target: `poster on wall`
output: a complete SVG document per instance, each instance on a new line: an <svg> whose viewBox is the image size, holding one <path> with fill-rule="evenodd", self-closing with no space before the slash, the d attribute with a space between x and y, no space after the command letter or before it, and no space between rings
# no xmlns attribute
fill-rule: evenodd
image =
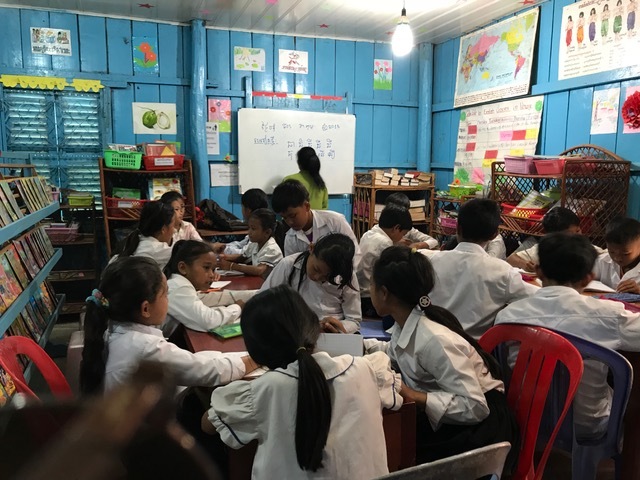
<svg viewBox="0 0 640 480"><path fill-rule="evenodd" d="M459 180L461 184L486 184L490 178L491 163L495 160L502 160L505 155L534 155L538 140L544 96L535 96L515 100L471 107L461 110L460 116L456 154L454 165L454 179Z"/></svg>
<svg viewBox="0 0 640 480"><path fill-rule="evenodd" d="M158 40L154 37L137 37L132 37L133 61L134 72L139 73L144 72L158 75L159 71L158 59L157 55L158 49Z"/></svg>
<svg viewBox="0 0 640 480"><path fill-rule="evenodd" d="M32 53L39 54L72 56L71 37L70 30L50 28L30 27L31 43L31 49Z"/></svg>
<svg viewBox="0 0 640 480"><path fill-rule="evenodd" d="M392 90L392 84L393 64L392 60L382 59L374 59L374 87L373 85L374 90Z"/></svg>
<svg viewBox="0 0 640 480"><path fill-rule="evenodd" d="M637 5L637 0L613 0L609 1L595 0L587 0L570 4L563 8L559 52L558 80L562 80L611 70L640 65L640 57L638 53L640 42L635 21Z"/></svg>
<svg viewBox="0 0 640 480"><path fill-rule="evenodd" d="M621 112L624 124L623 131L624 134L636 134L640 133L640 124L638 112L640 111L640 90L640 86L633 86L625 88L625 100L623 104Z"/></svg>
<svg viewBox="0 0 640 480"><path fill-rule="evenodd" d="M456 80L454 107L483 103L498 99L524 95L529 92L531 71L538 20L538 7L462 37L460 43Z"/></svg>
<svg viewBox="0 0 640 480"><path fill-rule="evenodd" d="M234 46L234 70L255 71L265 72L266 55L264 49L246 47Z"/></svg>
<svg viewBox="0 0 640 480"><path fill-rule="evenodd" d="M231 186L238 185L238 164L220 163L210 163L210 187Z"/></svg>
<svg viewBox="0 0 640 480"><path fill-rule="evenodd" d="M617 129L618 119L620 88L612 88L601 90L594 90L593 95L591 125L590 134L607 134L616 133Z"/></svg>
<svg viewBox="0 0 640 480"><path fill-rule="evenodd" d="M219 129L219 124L216 122L206 122L206 127L207 155L220 155Z"/></svg>
<svg viewBox="0 0 640 480"><path fill-rule="evenodd" d="M302 74L308 74L308 52L304 51L290 50L279 49L279 72Z"/></svg>
<svg viewBox="0 0 640 480"><path fill-rule="evenodd" d="M210 98L208 101L208 122L217 122L219 125L219 132L231 132L231 101L227 99L228 100Z"/></svg>
<svg viewBox="0 0 640 480"><path fill-rule="evenodd" d="M133 124L134 134L177 134L176 103L146 103L132 102Z"/></svg>

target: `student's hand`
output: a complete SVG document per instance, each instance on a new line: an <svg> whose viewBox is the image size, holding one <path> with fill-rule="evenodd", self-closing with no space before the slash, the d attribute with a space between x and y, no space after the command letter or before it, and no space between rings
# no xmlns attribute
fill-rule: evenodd
<svg viewBox="0 0 640 480"><path fill-rule="evenodd" d="M618 284L616 291L620 293L631 293L640 294L640 285L632 279L628 279L623 281Z"/></svg>
<svg viewBox="0 0 640 480"><path fill-rule="evenodd" d="M244 309L245 305L245 301L239 299L235 301L235 305L236 304L242 308L240 309Z"/></svg>
<svg viewBox="0 0 640 480"><path fill-rule="evenodd" d="M524 266L523 269L527 272L535 272L536 270L536 265L535 263L531 261L527 261Z"/></svg>
<svg viewBox="0 0 640 480"><path fill-rule="evenodd" d="M333 317L326 317L321 320L321 326L323 330L328 333L347 333L345 328L341 321Z"/></svg>
<svg viewBox="0 0 640 480"><path fill-rule="evenodd" d="M414 248L417 250L425 249L429 249L429 247L427 243L425 242L415 242L417 243L412 243L408 246L413 249Z"/></svg>
<svg viewBox="0 0 640 480"><path fill-rule="evenodd" d="M231 262L230 262L221 256L220 257L218 261L218 267L224 270L230 270L231 264Z"/></svg>
<svg viewBox="0 0 640 480"><path fill-rule="evenodd" d="M222 243L214 243L212 244L214 252L218 254L223 253L226 247L226 244Z"/></svg>
<svg viewBox="0 0 640 480"><path fill-rule="evenodd" d="M410 240L406 238L403 238L397 242L397 245L402 245L406 246L411 247L411 242Z"/></svg>
<svg viewBox="0 0 640 480"><path fill-rule="evenodd" d="M427 394L413 389L409 387L402 381L401 387L400 394L405 401L414 402L418 408L425 408L427 399Z"/></svg>
<svg viewBox="0 0 640 480"><path fill-rule="evenodd" d="M221 276L219 273L215 272L214 271L213 278L213 282L216 282L220 280Z"/></svg>

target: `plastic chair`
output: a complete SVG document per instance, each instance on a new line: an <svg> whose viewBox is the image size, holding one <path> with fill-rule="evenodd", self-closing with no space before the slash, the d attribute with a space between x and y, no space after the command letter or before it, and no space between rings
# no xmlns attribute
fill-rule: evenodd
<svg viewBox="0 0 640 480"><path fill-rule="evenodd" d="M517 466L512 479L541 479L555 438L570 407L583 373L583 362L580 353L568 340L549 330L539 327L505 324L492 327L480 338L480 344L486 351L491 352L499 345L508 342L519 342L519 351L507 392L507 401L515 416L521 431L522 439ZM564 365L569 372L568 387L565 403L554 428L549 437L549 441L537 466L534 465L534 453L545 402L551 386L557 363Z"/></svg>
<svg viewBox="0 0 640 480"><path fill-rule="evenodd" d="M63 374L54 362L39 345L29 338L20 336L9 336L0 340L0 365L12 378L16 387L17 392L33 399L38 399L37 395L27 386L27 382L24 376L22 368L18 358L20 354L27 356L32 363L38 368L55 397L59 399L73 398L73 394L69 385Z"/></svg>
<svg viewBox="0 0 640 480"><path fill-rule="evenodd" d="M628 360L617 352L613 350L564 332L556 332L571 342L581 354L584 360L592 359L608 366L610 374L613 379L613 395L610 414L606 433L602 438L585 440L575 438L573 424L569 416L565 420L555 441L554 447L570 452L572 456L572 479L577 480L595 480L598 465L602 459L613 458L615 463L615 474L617 479L621 479L621 470L623 430L623 422L633 380L633 369ZM554 388L561 392L566 391L567 379L563 373L557 371ZM553 397L554 402L551 406L552 411L550 417L555 419L560 408L560 393Z"/></svg>
<svg viewBox="0 0 640 480"><path fill-rule="evenodd" d="M418 480L450 478L460 480L475 480L490 475L500 480L506 457L511 447L510 442L501 442L428 463L401 470L378 478L378 480Z"/></svg>

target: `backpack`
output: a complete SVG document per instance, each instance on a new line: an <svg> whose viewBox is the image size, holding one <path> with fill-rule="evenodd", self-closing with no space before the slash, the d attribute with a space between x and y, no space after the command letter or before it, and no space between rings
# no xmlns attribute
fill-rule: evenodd
<svg viewBox="0 0 640 480"><path fill-rule="evenodd" d="M247 224L241 220L232 213L224 209L214 201L210 199L204 199L198 206L203 215L203 219L198 221L198 226L199 228L229 231L244 230L248 228Z"/></svg>

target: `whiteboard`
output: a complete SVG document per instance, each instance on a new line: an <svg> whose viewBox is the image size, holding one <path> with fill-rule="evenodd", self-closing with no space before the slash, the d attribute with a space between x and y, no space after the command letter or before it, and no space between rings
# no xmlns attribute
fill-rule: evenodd
<svg viewBox="0 0 640 480"><path fill-rule="evenodd" d="M252 188L260 188L270 195L285 176L299 172L295 156L299 149L305 146L310 146L316 150L321 162L321 173L330 194L352 194L355 151L355 115L271 109L255 109L245 108L238 111L238 146L239 183L240 193Z"/></svg>

